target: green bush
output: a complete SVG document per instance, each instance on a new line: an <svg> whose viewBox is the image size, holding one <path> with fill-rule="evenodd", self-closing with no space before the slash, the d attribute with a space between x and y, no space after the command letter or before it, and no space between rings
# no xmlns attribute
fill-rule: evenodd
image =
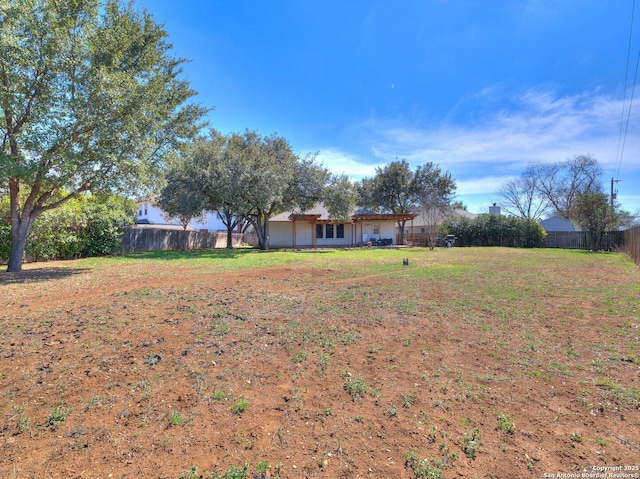
<svg viewBox="0 0 640 479"><path fill-rule="evenodd" d="M135 203L116 196L93 197L86 202L83 207L83 214L86 220L86 225L83 231L82 238L83 245L81 255L85 257L108 255L119 249L122 237L127 228L133 224L135 216Z"/></svg>
<svg viewBox="0 0 640 479"><path fill-rule="evenodd" d="M456 236L456 245L463 246L501 246L524 247L539 247L543 245L546 233L540 224L533 220L487 214L483 214L472 220L465 218L456 218L444 223L442 229L442 234L452 234Z"/></svg>
<svg viewBox="0 0 640 479"><path fill-rule="evenodd" d="M113 195L88 195L72 199L55 209L47 211L39 216L32 227L28 237L25 254L29 261L42 261L58 259L69 259L92 256L108 255L117 250L124 232L135 220L135 205L132 201ZM0 202L0 262L6 262L9 256L11 241L9 199L4 197Z"/></svg>

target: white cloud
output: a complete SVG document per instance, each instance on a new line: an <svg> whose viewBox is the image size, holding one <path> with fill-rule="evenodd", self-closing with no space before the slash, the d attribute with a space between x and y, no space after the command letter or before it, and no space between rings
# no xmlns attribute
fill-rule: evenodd
<svg viewBox="0 0 640 479"><path fill-rule="evenodd" d="M618 163L621 177L631 184L631 176L640 172L640 163L635 156L640 149L640 129L632 127L628 130L621 163L618 155L622 106L621 101L596 93L560 97L550 89L534 89L515 97L499 99L491 102L502 106L474 124L452 121L431 127L420 127L372 118L349 128L349 135L361 146L356 154L332 148L321 150L318 159L334 172L347 174L355 179L375 175L375 166L382 166L398 159L406 159L413 167L431 161L450 172L457 182L459 195L486 195L488 201L505 181L521 174L530 162L550 163L567 159L580 154L592 154L600 163L605 171L605 177L618 176ZM639 125L640 113L637 108L632 114L630 125ZM488 90L468 101L473 102L487 94ZM473 105L463 105L469 111L473 111Z"/></svg>
<svg viewBox="0 0 640 479"><path fill-rule="evenodd" d="M530 90L519 96L501 100L503 106L474 124L449 123L429 128L420 128L404 125L400 126L380 120L369 120L357 127L371 154L383 164L401 158L417 165L428 161L436 163L460 177L478 176L478 169L485 171L487 175L497 172L501 174L520 172L531 162L550 162L561 161L579 154L592 154L605 169L616 169L622 102L595 93L561 97L549 90ZM627 152L640 151L640 136L635 129L627 137L622 164L630 168L636 161L630 161ZM631 124L638 124L640 115L636 111Z"/></svg>
<svg viewBox="0 0 640 479"><path fill-rule="evenodd" d="M355 180L359 180L365 177L371 177L375 175L375 168L378 166L383 166L383 163L375 164L368 164L359 160L356 156L348 154L334 148L329 148L318 151L317 160L332 172L338 174L345 174Z"/></svg>
<svg viewBox="0 0 640 479"><path fill-rule="evenodd" d="M508 181L513 180L515 176L486 176L484 177L472 178L456 181L458 194L464 195L485 194L492 194Z"/></svg>

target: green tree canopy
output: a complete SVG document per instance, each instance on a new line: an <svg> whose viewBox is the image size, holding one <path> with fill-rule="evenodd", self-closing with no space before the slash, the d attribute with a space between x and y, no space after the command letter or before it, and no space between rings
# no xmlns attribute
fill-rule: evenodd
<svg viewBox="0 0 640 479"><path fill-rule="evenodd" d="M205 110L197 105L186 103L195 93L180 76L183 60L171 56L166 33L147 12L135 9L132 3L118 0L15 0L0 4L0 176L5 182L10 199L11 219L11 251L7 271L20 271L29 230L39 215L64 203L82 192L104 190L131 192L145 178L151 178L166 152L194 133Z"/></svg>
<svg viewBox="0 0 640 479"><path fill-rule="evenodd" d="M155 202L166 214L169 219L177 219L180 223L185 231L192 220L202 215L205 208L205 201L203 197L197 189L193 187L193 180L186 173L179 163L171 166L166 175L166 183Z"/></svg>
<svg viewBox="0 0 640 479"><path fill-rule="evenodd" d="M199 139L185 159L183 177L188 177L191 185L203 197L206 210L217 211L229 231L241 220L245 220L252 225L258 237L259 247L264 250L269 249L269 220L273 215L296 208L308 209L323 198L330 176L327 170L317 164L313 156L300 157L293 152L287 140L274 134L266 137L254 131L247 130L243 133L235 133L225 137L214 130L208 137Z"/></svg>
<svg viewBox="0 0 640 479"><path fill-rule="evenodd" d="M412 172L406 160L392 162L383 168L377 167L375 177L363 179L359 186L359 199L362 206L372 208L378 212L399 214L416 212L421 208L442 208L449 205L456 188L454 182L449 173L443 171L436 165L430 162L417 167L415 172ZM398 225L401 233L400 243L404 242L404 229L407 220L401 220Z"/></svg>
<svg viewBox="0 0 640 479"><path fill-rule="evenodd" d="M188 180L192 186L193 190L203 198L206 209L212 211L217 211L218 216L227 229L227 248L231 249L233 244L232 237L233 231L244 222L244 204L239 202L239 198L244 190L243 179L243 165L236 161L232 151L229 147L230 143L229 137L224 136L215 130L211 130L208 137L199 139L194 145L183 166L184 176L189 176Z"/></svg>
<svg viewBox="0 0 640 479"><path fill-rule="evenodd" d="M591 252L600 250L600 245L603 234L608 230L609 226L615 224L615 212L611 209L608 196L606 194L598 192L586 192L576 197L570 212L571 216L582 228L587 234L589 238Z"/></svg>

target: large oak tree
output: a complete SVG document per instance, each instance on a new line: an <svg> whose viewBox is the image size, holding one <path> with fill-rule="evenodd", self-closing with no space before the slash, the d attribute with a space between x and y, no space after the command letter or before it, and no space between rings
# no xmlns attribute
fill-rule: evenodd
<svg viewBox="0 0 640 479"><path fill-rule="evenodd" d="M87 191L108 190L132 192L142 178L149 178L165 153L181 139L192 135L205 111L201 107L186 102L196 93L180 77L182 60L171 56L166 33L147 12L135 9L132 3L116 0L11 0L0 5L0 176L10 197L11 221L11 250L7 271L20 271L29 230L38 216Z"/></svg>
<svg viewBox="0 0 640 479"><path fill-rule="evenodd" d="M372 208L382 213L392 213L397 214L418 212L420 209L427 210L441 209L449 205L456 188L455 182L449 173L441 170L439 166L429 162L416 168L414 173L406 160L392 162L383 168L376 168L376 175L372 178L363 179L359 188L360 203L364 206ZM397 222L401 232L400 243L404 242L404 230L407 219Z"/></svg>
<svg viewBox="0 0 640 479"><path fill-rule="evenodd" d="M185 156L182 175L203 198L205 209L217 212L230 231L241 220L248 222L255 229L260 249L269 250L269 219L276 214L297 208L303 211L322 201L331 176L325 168L317 164L313 156L301 157L294 152L286 139L275 134L265 136L247 129L244 133L235 133L225 136L213 130L208 137L198 140L189 154ZM227 247L231 247L229 234Z"/></svg>

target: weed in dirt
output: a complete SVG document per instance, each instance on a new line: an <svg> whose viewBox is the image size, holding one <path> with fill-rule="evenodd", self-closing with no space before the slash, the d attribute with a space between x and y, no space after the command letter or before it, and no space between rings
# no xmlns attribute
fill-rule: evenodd
<svg viewBox="0 0 640 479"><path fill-rule="evenodd" d="M271 467L267 461L262 461L255 465L255 469L257 473L264 475L271 469Z"/></svg>
<svg viewBox="0 0 640 479"><path fill-rule="evenodd" d="M581 434L577 433L571 433L570 437L573 442L576 442L581 443L583 440L583 438Z"/></svg>
<svg viewBox="0 0 640 479"><path fill-rule="evenodd" d="M568 376L572 376L572 373L566 365L559 363L552 362L550 365L550 368L560 373Z"/></svg>
<svg viewBox="0 0 640 479"><path fill-rule="evenodd" d="M133 390L141 392L141 401L148 401L151 396L151 388L147 380L143 379L133 385ZM95 406L95 401L92 397L89 402L93 406Z"/></svg>
<svg viewBox="0 0 640 479"><path fill-rule="evenodd" d="M356 342L357 338L356 334L350 331L345 333L344 334L341 340L342 344L346 346L347 345L353 344Z"/></svg>
<svg viewBox="0 0 640 479"><path fill-rule="evenodd" d="M410 408L416 402L417 398L417 396L415 392L411 392L413 393L400 393L403 403L403 407L406 408Z"/></svg>
<svg viewBox="0 0 640 479"><path fill-rule="evenodd" d="M579 356L577 352L573 347L569 347L566 352L567 356L571 358L576 358Z"/></svg>
<svg viewBox="0 0 640 479"><path fill-rule="evenodd" d="M242 414L248 408L249 404L249 400L245 398L237 398L234 402L234 403L231 409L232 414L237 415Z"/></svg>
<svg viewBox="0 0 640 479"><path fill-rule="evenodd" d="M597 437L595 437L594 440L595 443L603 447L605 447L608 445L608 441L605 440Z"/></svg>
<svg viewBox="0 0 640 479"><path fill-rule="evenodd" d="M226 399L230 396L227 393L221 390L215 390L212 397L214 401L221 401Z"/></svg>
<svg viewBox="0 0 640 479"><path fill-rule="evenodd" d="M463 450L466 456L471 459L475 459L477 448L480 442L479 428L476 428L471 431L466 432L463 436Z"/></svg>
<svg viewBox="0 0 640 479"><path fill-rule="evenodd" d="M355 377L351 376L351 374L347 372L345 375L343 386L344 390L350 395L353 401L364 397L368 390L368 386L364 378L360 377Z"/></svg>
<svg viewBox="0 0 640 479"><path fill-rule="evenodd" d="M65 421L71 413L70 409L62 403L55 408L51 408L47 421L47 425L50 426L55 427L59 424Z"/></svg>
<svg viewBox="0 0 640 479"><path fill-rule="evenodd" d="M636 406L640 405L640 387L629 387L616 383L609 379L603 378L598 378L596 381L596 386L607 389L614 398L624 403Z"/></svg>
<svg viewBox="0 0 640 479"><path fill-rule="evenodd" d="M248 464L241 467L237 467L233 466L229 468L222 474L218 473L214 473L211 477L213 479L245 479L249 478L248 468Z"/></svg>
<svg viewBox="0 0 640 479"><path fill-rule="evenodd" d="M370 345L367 350L367 352L371 354L375 354L379 353L382 349L382 346L376 345Z"/></svg>
<svg viewBox="0 0 640 479"><path fill-rule="evenodd" d="M178 479L200 479L200 475L197 470L197 466L193 466L191 469L180 472L178 476Z"/></svg>
<svg viewBox="0 0 640 479"><path fill-rule="evenodd" d="M421 458L417 449L412 448L404 453L405 463L406 467L409 467L413 472L416 479L442 479L442 470L444 466L443 461L436 459L427 460Z"/></svg>
<svg viewBox="0 0 640 479"><path fill-rule="evenodd" d="M96 393L88 400L88 401L85 407L86 412L87 411L94 410L100 407L104 404L105 398L103 398L100 394Z"/></svg>
<svg viewBox="0 0 640 479"><path fill-rule="evenodd" d="M326 374L328 366L330 362L331 358L329 355L325 354L320 354L318 357L317 363L318 367L318 372L319 376L324 377Z"/></svg>
<svg viewBox="0 0 640 479"><path fill-rule="evenodd" d="M497 416L498 424L498 428L508 434L515 434L515 418L507 415L501 412Z"/></svg>
<svg viewBox="0 0 640 479"><path fill-rule="evenodd" d="M17 431L20 433L30 430L30 417L24 415L25 410L25 406L24 405L20 406L13 406L12 408L14 413L14 417Z"/></svg>
<svg viewBox="0 0 640 479"><path fill-rule="evenodd" d="M184 417L183 417L179 411L175 410L173 410L171 414L170 420L169 423L171 426L176 426L183 425L185 421Z"/></svg>
<svg viewBox="0 0 640 479"><path fill-rule="evenodd" d="M303 350L302 350L297 353L296 354L291 360L294 363L300 363L306 360L308 356L307 352Z"/></svg>

